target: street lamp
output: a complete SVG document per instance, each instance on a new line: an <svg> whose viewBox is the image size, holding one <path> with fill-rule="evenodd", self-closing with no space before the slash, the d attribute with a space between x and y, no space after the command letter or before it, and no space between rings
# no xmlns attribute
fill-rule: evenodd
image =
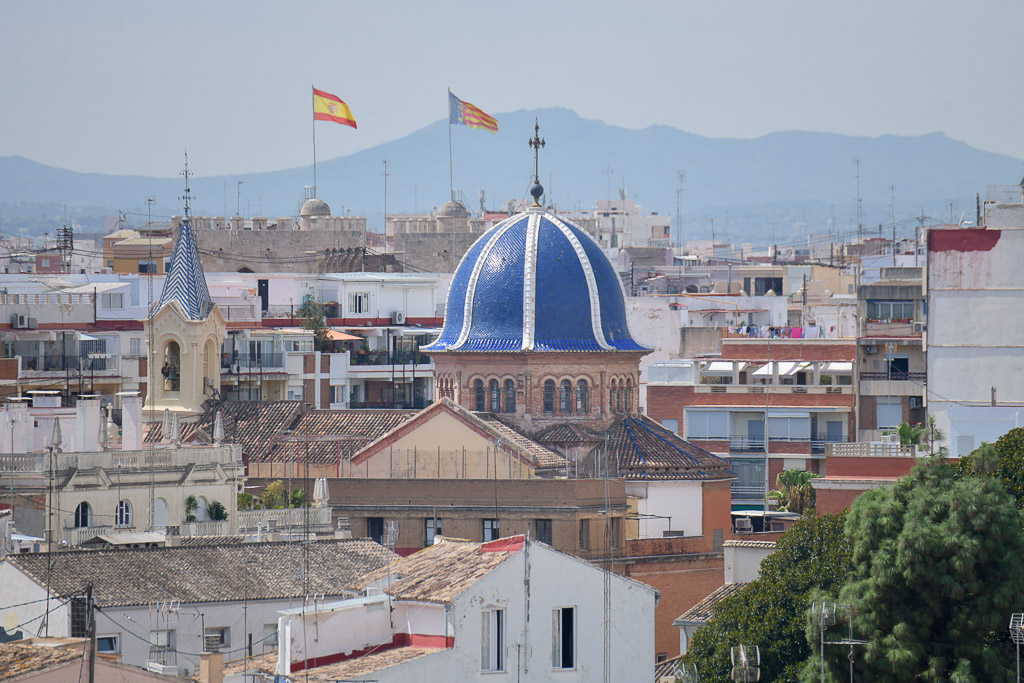
<svg viewBox="0 0 1024 683"><path fill-rule="evenodd" d="M1024 613L1012 613L1009 624L1009 632L1011 639L1016 644L1016 679L1018 683L1020 682L1020 646L1024 640Z"/></svg>

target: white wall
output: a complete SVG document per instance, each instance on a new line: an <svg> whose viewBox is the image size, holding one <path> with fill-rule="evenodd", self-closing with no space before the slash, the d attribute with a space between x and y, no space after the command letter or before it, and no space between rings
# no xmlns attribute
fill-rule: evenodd
<svg viewBox="0 0 1024 683"><path fill-rule="evenodd" d="M761 562L774 552L775 548L747 547L732 545L727 541L724 545L724 573L726 583L749 583L759 577Z"/></svg>
<svg viewBox="0 0 1024 683"><path fill-rule="evenodd" d="M639 533L641 538L662 538L666 530L682 531L686 536L699 536L702 532L702 486L700 481L673 481L627 482L627 495L634 495L638 497L638 511L641 517L639 523ZM647 518L643 515L656 515L659 517Z"/></svg>

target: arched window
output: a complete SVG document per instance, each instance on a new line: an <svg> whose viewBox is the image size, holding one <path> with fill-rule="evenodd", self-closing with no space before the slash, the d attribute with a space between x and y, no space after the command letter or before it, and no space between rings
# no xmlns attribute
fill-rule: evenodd
<svg viewBox="0 0 1024 683"><path fill-rule="evenodd" d="M577 382L576 403L576 412L580 414L584 414L588 412L588 384L586 380L580 380Z"/></svg>
<svg viewBox="0 0 1024 683"><path fill-rule="evenodd" d="M132 524L132 509L130 503L126 500L121 500L117 505L115 513L115 526L120 527L130 527Z"/></svg>
<svg viewBox="0 0 1024 683"><path fill-rule="evenodd" d="M475 394L475 411L482 412L486 410L485 403L484 385L482 379L477 379L474 384Z"/></svg>
<svg viewBox="0 0 1024 683"><path fill-rule="evenodd" d="M632 380L630 379L626 381L625 400L625 409L628 414L632 412L633 391L633 387Z"/></svg>
<svg viewBox="0 0 1024 683"><path fill-rule="evenodd" d="M177 342L171 340L166 346L164 352L164 361L161 369L161 373L164 379L164 391L175 392L180 391L180 348Z"/></svg>
<svg viewBox="0 0 1024 683"><path fill-rule="evenodd" d="M500 412L500 387L499 383L495 378L489 381L490 411L494 413Z"/></svg>
<svg viewBox="0 0 1024 683"><path fill-rule="evenodd" d="M615 411L621 413L623 408L623 401L624 385L620 383L618 388L615 392L615 405L616 403Z"/></svg>
<svg viewBox="0 0 1024 683"><path fill-rule="evenodd" d="M559 400L559 413L568 414L572 412L572 383L568 380L563 380L560 385Z"/></svg>
<svg viewBox="0 0 1024 683"><path fill-rule="evenodd" d="M548 413L554 413L554 403L555 385L554 381L549 379L544 382L543 389L543 412Z"/></svg>
<svg viewBox="0 0 1024 683"><path fill-rule="evenodd" d="M610 384L609 393L609 412L615 412L616 381L612 380Z"/></svg>
<svg viewBox="0 0 1024 683"><path fill-rule="evenodd" d="M514 413L516 400L515 384L513 380L510 379L505 381L505 413Z"/></svg>
<svg viewBox="0 0 1024 683"><path fill-rule="evenodd" d="M90 505L86 502L81 502L76 508L74 514L74 528L83 528L92 526L92 513Z"/></svg>
<svg viewBox="0 0 1024 683"><path fill-rule="evenodd" d="M207 499L203 496L199 496L196 498L197 504L197 508L195 513L196 521L209 521L209 515L208 511L209 503Z"/></svg>

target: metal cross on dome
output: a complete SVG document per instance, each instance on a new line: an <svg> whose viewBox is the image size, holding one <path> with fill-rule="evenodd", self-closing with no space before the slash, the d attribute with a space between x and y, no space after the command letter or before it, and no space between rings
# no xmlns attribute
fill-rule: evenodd
<svg viewBox="0 0 1024 683"><path fill-rule="evenodd" d="M546 142L545 140L539 137L539 121L535 117L535 135L529 142L530 147L534 149L535 153L535 175L534 182L539 184L539 150L545 146Z"/></svg>

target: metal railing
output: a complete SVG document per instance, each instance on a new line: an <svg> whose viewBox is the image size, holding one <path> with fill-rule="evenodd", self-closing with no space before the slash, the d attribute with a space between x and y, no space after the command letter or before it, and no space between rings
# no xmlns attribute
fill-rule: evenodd
<svg viewBox="0 0 1024 683"><path fill-rule="evenodd" d="M869 442L842 442L828 444L826 453L827 457L917 457L917 447L913 445L903 445L899 443Z"/></svg>
<svg viewBox="0 0 1024 683"><path fill-rule="evenodd" d="M739 498L763 499L765 495L765 489L763 485L757 486L744 485L735 483L733 483L731 487L732 498Z"/></svg>
<svg viewBox="0 0 1024 683"><path fill-rule="evenodd" d="M859 373L859 377L861 381L906 381L908 380L922 383L926 383L927 372L904 372L894 371L888 372L882 371L878 372L870 371L864 371Z"/></svg>
<svg viewBox="0 0 1024 683"><path fill-rule="evenodd" d="M326 527L333 530L332 515L331 509L326 507L320 508L319 507L303 508L269 509L246 511L238 511L237 516L239 530L254 532L260 524L264 530L268 530L268 523L272 524L274 528L279 529L294 527L304 527L308 521L310 527Z"/></svg>
<svg viewBox="0 0 1024 683"><path fill-rule="evenodd" d="M115 357L104 358L92 358L87 356L56 354L48 355L21 355L21 370L26 371L61 372L71 370L89 372L95 371L116 370L118 365Z"/></svg>
<svg viewBox="0 0 1024 683"><path fill-rule="evenodd" d="M427 354L405 353L390 354L383 351L354 351L351 354L350 364L355 366L376 365L394 365L398 366L407 365L430 365L431 359Z"/></svg>
<svg viewBox="0 0 1024 683"><path fill-rule="evenodd" d="M221 364L222 369L230 370L237 365L240 373L248 373L250 370L255 372L261 370L285 368L285 354L280 352L269 352L258 354L239 354L236 356L226 355L222 355Z"/></svg>

